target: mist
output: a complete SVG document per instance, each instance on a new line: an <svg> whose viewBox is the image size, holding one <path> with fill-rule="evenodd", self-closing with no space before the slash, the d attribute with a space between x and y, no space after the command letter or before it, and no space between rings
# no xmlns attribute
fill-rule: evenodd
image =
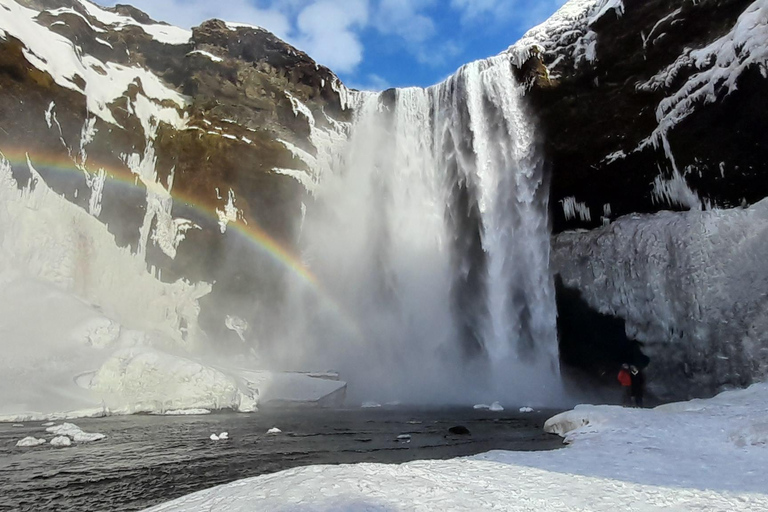
<svg viewBox="0 0 768 512"><path fill-rule="evenodd" d="M322 175L320 183L302 218L299 237L302 259L323 285L310 291L302 281L290 278L275 340L261 354L269 366L282 369L338 371L349 384L348 400L429 404L467 404L498 400L506 403L546 405L561 402L563 396L558 369L554 288L549 270L548 188L532 119L525 110L521 87L516 83L508 57L500 57L467 65L454 76L436 87L359 94L351 134L331 170Z"/></svg>

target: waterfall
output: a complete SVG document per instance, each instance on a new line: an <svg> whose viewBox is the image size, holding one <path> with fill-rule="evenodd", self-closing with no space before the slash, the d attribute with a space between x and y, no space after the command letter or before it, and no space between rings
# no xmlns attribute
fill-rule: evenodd
<svg viewBox="0 0 768 512"><path fill-rule="evenodd" d="M308 206L302 233L303 257L323 285L328 304L302 297L290 307L294 334L285 338L279 358L281 364L324 365L338 369L350 383L350 393L369 399L411 401L542 400L559 394L554 289L549 269L548 189L531 117L526 113L522 87L517 84L508 55L466 65L447 81L427 89L413 88L359 95L354 122L343 159L319 181L315 204Z"/></svg>

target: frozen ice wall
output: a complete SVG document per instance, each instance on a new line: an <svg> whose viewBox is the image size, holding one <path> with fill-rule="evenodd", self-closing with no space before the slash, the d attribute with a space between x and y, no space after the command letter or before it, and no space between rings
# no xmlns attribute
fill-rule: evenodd
<svg viewBox="0 0 768 512"><path fill-rule="evenodd" d="M768 201L764 200L747 209L671 212L625 217L606 227L591 232L570 232L557 235L553 250L553 266L562 276L566 285L581 290L590 305L602 312L626 319L627 335L645 343L645 351L651 358L649 383L661 394L673 389L676 395L709 393L721 386L745 385L765 377L768 367L768 268L764 255L768 249Z"/></svg>
<svg viewBox="0 0 768 512"><path fill-rule="evenodd" d="M526 111L508 54L469 64L445 82L428 89L404 89L357 96L356 118L341 158L323 174L315 191L316 202L308 207L302 233L303 257L324 285L324 300L316 301L297 291L286 313L294 335L270 356L276 364L324 366L339 370L351 384L350 394L375 400L466 402L472 400L546 400L559 394L554 295L549 269L548 195L533 124Z"/></svg>

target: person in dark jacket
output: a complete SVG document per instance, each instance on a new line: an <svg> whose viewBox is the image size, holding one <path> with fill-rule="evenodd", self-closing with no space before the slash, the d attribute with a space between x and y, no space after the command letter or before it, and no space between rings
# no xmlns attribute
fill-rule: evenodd
<svg viewBox="0 0 768 512"><path fill-rule="evenodd" d="M633 402L633 397L631 385L632 381L629 364L623 364L619 372L617 377L622 387L623 393L623 406L631 406Z"/></svg>
<svg viewBox="0 0 768 512"><path fill-rule="evenodd" d="M643 398L645 383L645 378L641 370L633 364L630 368L631 380L631 393L635 407L643 408Z"/></svg>

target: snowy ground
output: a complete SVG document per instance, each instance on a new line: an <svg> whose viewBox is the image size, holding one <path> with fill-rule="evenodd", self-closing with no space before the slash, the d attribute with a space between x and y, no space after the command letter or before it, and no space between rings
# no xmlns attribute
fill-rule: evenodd
<svg viewBox="0 0 768 512"><path fill-rule="evenodd" d="M713 399L665 405L652 410L625 409L611 406L582 406L549 420L547 429L564 433L571 445L555 452L493 452L472 458L443 461L422 461L399 465L368 464L306 467L238 482L208 490L153 508L152 512L219 510L231 512L251 510L315 511L328 510L449 510L592 511L643 510L751 511L768 510L768 480L766 476L768 449L768 384L758 384L746 390L724 393Z"/></svg>

